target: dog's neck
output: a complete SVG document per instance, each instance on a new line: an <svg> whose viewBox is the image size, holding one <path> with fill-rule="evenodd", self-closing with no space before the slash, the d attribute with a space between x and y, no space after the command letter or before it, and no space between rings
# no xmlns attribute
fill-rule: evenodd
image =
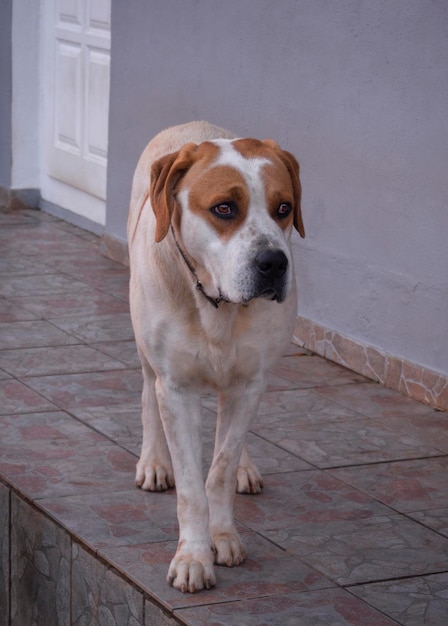
<svg viewBox="0 0 448 626"><path fill-rule="evenodd" d="M174 229L171 224L171 230L174 242L185 264L189 270L193 277L195 281L195 287L202 295L214 308L218 309L220 302L228 302L225 297L221 294L216 298L214 298L207 293L204 287L200 281L198 277L195 269L189 259L187 255L180 245L176 237Z"/></svg>

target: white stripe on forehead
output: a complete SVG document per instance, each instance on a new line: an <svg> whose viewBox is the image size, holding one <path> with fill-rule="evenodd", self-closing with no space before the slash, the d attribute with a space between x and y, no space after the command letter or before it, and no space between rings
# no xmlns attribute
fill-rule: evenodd
<svg viewBox="0 0 448 626"><path fill-rule="evenodd" d="M246 181L251 200L257 202L264 200L264 186L261 179L261 168L265 165L271 163L268 159L261 157L244 157L231 143L235 140L217 139L212 142L221 148L218 158L209 167L221 165L232 167L236 169L242 174Z"/></svg>
<svg viewBox="0 0 448 626"><path fill-rule="evenodd" d="M220 152L218 158L213 162L212 166L221 165L226 165L240 169L244 172L249 172L254 174L258 174L261 167L269 163L268 159L260 157L244 157L231 143L235 140L218 139L211 142L220 147Z"/></svg>

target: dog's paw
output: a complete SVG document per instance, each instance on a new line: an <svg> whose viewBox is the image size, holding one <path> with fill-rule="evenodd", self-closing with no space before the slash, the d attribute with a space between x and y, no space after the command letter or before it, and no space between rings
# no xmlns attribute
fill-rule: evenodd
<svg viewBox="0 0 448 626"><path fill-rule="evenodd" d="M165 491L170 488L174 487L175 482L172 468L154 464L145 464L139 461L137 465L136 477L135 480L136 486L146 491L154 491L158 492Z"/></svg>
<svg viewBox="0 0 448 626"><path fill-rule="evenodd" d="M179 548L170 565L167 577L167 581L170 585L184 593L188 592L193 593L206 589L212 588L216 583L216 579L213 564L214 559L212 548L206 548L200 551L190 551L186 548Z"/></svg>
<svg viewBox="0 0 448 626"><path fill-rule="evenodd" d="M230 567L240 565L246 557L246 553L241 540L236 530L233 530L228 532L216 533L212 535L213 542L215 553L215 563L219 565L224 565Z"/></svg>
<svg viewBox="0 0 448 626"><path fill-rule="evenodd" d="M257 467L252 463L244 466L239 466L237 474L237 485L236 489L237 493L246 494L257 494L261 492L263 485L263 479Z"/></svg>

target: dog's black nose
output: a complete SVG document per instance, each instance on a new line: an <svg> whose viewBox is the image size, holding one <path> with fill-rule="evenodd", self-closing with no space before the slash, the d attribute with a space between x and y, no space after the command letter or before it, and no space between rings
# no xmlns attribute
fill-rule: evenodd
<svg viewBox="0 0 448 626"><path fill-rule="evenodd" d="M288 266L288 259L282 250L264 250L257 255L255 259L255 265L258 271L264 278L274 280L281 277L286 273Z"/></svg>

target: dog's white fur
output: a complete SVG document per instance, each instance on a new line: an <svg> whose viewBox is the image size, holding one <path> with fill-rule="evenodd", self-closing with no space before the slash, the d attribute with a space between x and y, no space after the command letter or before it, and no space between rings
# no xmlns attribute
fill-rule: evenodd
<svg viewBox="0 0 448 626"><path fill-rule="evenodd" d="M268 204L283 192L293 205L294 225L304 236L300 213L300 188L295 159L268 140L252 153L251 140L236 144L234 134L201 121L165 129L148 144L138 163L133 182L128 229L131 272L130 295L131 313L144 379L142 399L143 442L141 456L137 465L136 482L143 490L162 491L176 484L180 533L177 551L169 567L168 582L182 591L194 592L215 585L214 564L239 565L246 555L233 521L234 492L259 493L263 481L244 444L251 417L255 415L265 384L265 375L290 339L296 312L296 292L289 241L292 229L292 215L283 226ZM246 199L244 218L235 227L235 219L224 220L206 208L193 210L193 196L202 184L202 194L214 194L213 175L221 171L232 181L228 194L242 194ZM218 413L214 457L204 489L201 456L201 394L210 389L218 393ZM280 250L287 259L287 269L278 290L258 288L259 270L254 268L254 258L265 250ZM264 173L271 167L270 199ZM195 285L198 279L207 297L216 301L217 309ZM221 184L216 203L226 204ZM210 184L200 183L204 174L210 177Z"/></svg>

